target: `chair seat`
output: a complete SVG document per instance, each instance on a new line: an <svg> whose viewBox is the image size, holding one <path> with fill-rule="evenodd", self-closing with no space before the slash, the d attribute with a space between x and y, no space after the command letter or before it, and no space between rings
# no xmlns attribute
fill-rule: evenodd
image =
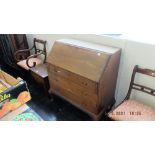
<svg viewBox="0 0 155 155"><path fill-rule="evenodd" d="M37 58L33 58L29 59L29 65L32 66L34 61L35 63L36 61L36 65L42 64L43 62L41 59ZM27 60L24 60L20 61L16 64L18 65L24 69L28 70L31 69L27 66L26 61Z"/></svg>
<svg viewBox="0 0 155 155"><path fill-rule="evenodd" d="M118 107L108 114L108 115L112 120L121 121L155 121L155 108L149 106L142 103L140 103L134 100L128 100L124 102L118 106Z"/></svg>

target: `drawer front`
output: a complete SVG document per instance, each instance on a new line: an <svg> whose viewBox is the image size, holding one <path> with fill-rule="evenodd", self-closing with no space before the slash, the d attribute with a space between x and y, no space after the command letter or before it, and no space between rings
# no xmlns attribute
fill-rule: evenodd
<svg viewBox="0 0 155 155"><path fill-rule="evenodd" d="M56 93L56 94L61 96L65 98L67 100L78 106L79 106L86 110L96 114L98 109L98 96L95 94L91 94L87 91L84 89L78 86L78 85L71 82L68 82L63 79L62 79L59 77L50 77L52 87L51 85L51 88L52 92Z"/></svg>
<svg viewBox="0 0 155 155"><path fill-rule="evenodd" d="M94 82L81 76L79 76L75 74L65 70L59 67L54 66L52 65L48 65L48 68L49 74L53 74L55 76L59 76L64 78L68 80L68 81L72 81L72 82L76 83L82 87L87 89L87 91L94 93L98 94L97 93L97 84Z"/></svg>

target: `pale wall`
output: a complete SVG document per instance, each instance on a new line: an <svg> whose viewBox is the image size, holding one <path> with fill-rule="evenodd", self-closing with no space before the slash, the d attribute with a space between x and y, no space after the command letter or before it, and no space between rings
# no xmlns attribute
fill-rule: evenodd
<svg viewBox="0 0 155 155"><path fill-rule="evenodd" d="M143 67L146 67L151 69L155 69L155 45L140 43L132 41L115 38L108 37L104 36L89 34L68 34L37 34L33 35L29 34L31 35L27 35L29 43L31 46L33 37L35 37L41 39L47 40L47 48L48 52L50 51L55 40L63 38L71 38L78 39L86 41L113 46L122 48L122 52L121 59L117 84L115 96L116 96L117 104L121 102L121 101L125 96L128 89L131 75L133 67L137 64ZM135 93L134 95L140 100L147 103L149 99L149 104L153 105L155 108L155 102L154 98L149 98L143 95ZM137 77L138 82L148 81L150 85L155 87L155 81L151 81L146 79L141 80L141 78Z"/></svg>

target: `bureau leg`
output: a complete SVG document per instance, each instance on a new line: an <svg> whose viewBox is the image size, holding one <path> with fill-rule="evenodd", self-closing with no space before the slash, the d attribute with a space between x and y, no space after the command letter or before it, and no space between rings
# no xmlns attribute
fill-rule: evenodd
<svg viewBox="0 0 155 155"><path fill-rule="evenodd" d="M106 113L110 112L113 108L115 104L116 101L114 97L113 97L109 104L108 109L107 107Z"/></svg>
<svg viewBox="0 0 155 155"><path fill-rule="evenodd" d="M54 100L54 95L52 94L50 94L49 97L50 102L53 102Z"/></svg>
<svg viewBox="0 0 155 155"><path fill-rule="evenodd" d="M95 121L99 121L100 118L97 116L92 116L92 120Z"/></svg>
<svg viewBox="0 0 155 155"><path fill-rule="evenodd" d="M49 94L49 98L52 103L54 100L54 95L51 91L50 88L48 92Z"/></svg>
<svg viewBox="0 0 155 155"><path fill-rule="evenodd" d="M102 109L98 115L96 115L92 116L92 120L94 121L98 121L102 120L102 118L106 113L105 109Z"/></svg>

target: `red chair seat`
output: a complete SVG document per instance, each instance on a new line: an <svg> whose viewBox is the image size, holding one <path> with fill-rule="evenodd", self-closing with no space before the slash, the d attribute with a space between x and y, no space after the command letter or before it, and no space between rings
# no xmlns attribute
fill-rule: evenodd
<svg viewBox="0 0 155 155"><path fill-rule="evenodd" d="M128 100L124 102L118 106L118 107L108 114L108 115L112 120L121 121L155 121L155 108L149 106L142 103L140 103L134 100Z"/></svg>
<svg viewBox="0 0 155 155"><path fill-rule="evenodd" d="M33 66L33 62L36 62L36 65L42 64L43 62L41 59L37 58L33 58L29 59L29 65L32 66ZM27 60L24 60L20 61L16 64L18 65L24 69L28 70L31 69L27 66L26 61Z"/></svg>

